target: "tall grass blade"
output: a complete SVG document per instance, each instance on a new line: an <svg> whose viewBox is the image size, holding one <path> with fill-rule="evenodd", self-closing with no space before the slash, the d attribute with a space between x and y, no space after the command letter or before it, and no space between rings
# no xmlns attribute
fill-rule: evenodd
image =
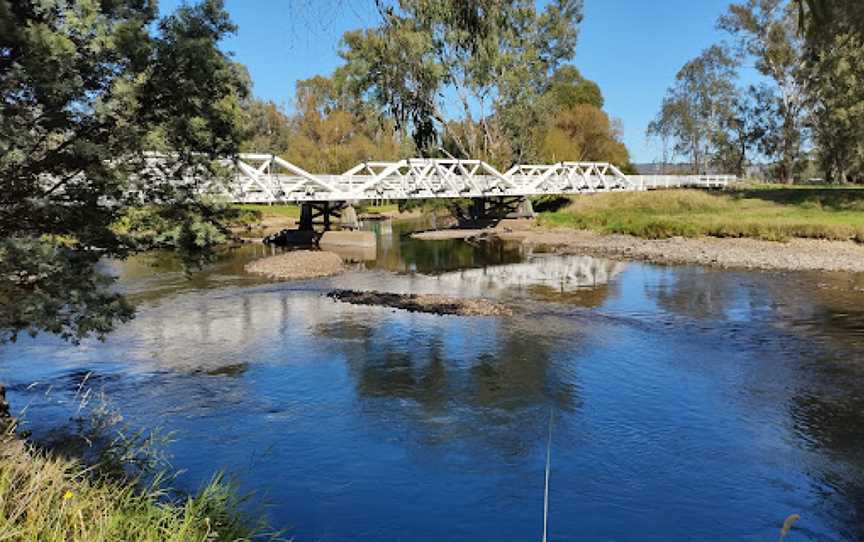
<svg viewBox="0 0 864 542"><path fill-rule="evenodd" d="M547 445L547 450L545 474L544 503L544 515L543 536L542 538L543 542L547 542L548 532L548 521L549 499L549 490L551 466L551 449L552 439L553 417L554 410L550 409L549 426Z"/></svg>

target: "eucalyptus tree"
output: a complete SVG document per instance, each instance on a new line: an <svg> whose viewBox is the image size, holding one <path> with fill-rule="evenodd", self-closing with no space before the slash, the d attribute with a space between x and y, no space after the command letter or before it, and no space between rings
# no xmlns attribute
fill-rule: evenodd
<svg viewBox="0 0 864 542"><path fill-rule="evenodd" d="M807 92L808 104L812 113L810 117L818 158L827 180L843 182L851 180L864 181L864 88L864 74L861 69L864 54L864 3L857 0L798 0L806 42L805 65L802 75L802 82Z"/></svg>
<svg viewBox="0 0 864 542"><path fill-rule="evenodd" d="M826 180L839 182L864 181L864 36L853 33L838 33L829 42L829 46L815 50L806 70L808 97L812 112L811 121L818 158Z"/></svg>
<svg viewBox="0 0 864 542"><path fill-rule="evenodd" d="M540 11L533 0L444 0L437 2L422 0L377 0L382 22L375 28L347 33L343 39L342 56L346 62L344 72L348 85L375 103L401 126L410 125L418 148L428 151L440 143L441 132L448 129L447 120L453 117L447 109L448 102L455 102L459 120L447 136L460 154L489 157L490 149L510 148L509 161L532 151L531 129L539 120L538 101L550 76L559 65L574 55L582 13L582 0L552 0Z"/></svg>
<svg viewBox="0 0 864 542"><path fill-rule="evenodd" d="M717 144L724 145L726 140L725 132L735 114L736 105L740 99L740 92L735 86L737 63L722 46L711 46L696 58L686 63L676 75L675 82L667 91L657 117L649 124L648 135L671 142L673 154L689 158L695 173L703 173L718 151Z"/></svg>
<svg viewBox="0 0 864 542"><path fill-rule="evenodd" d="M775 112L777 119L766 126L760 144L764 153L778 161L778 177L791 183L800 158L806 137L806 96L802 74L804 66L804 43L799 31L799 12L794 4L786 0L747 0L741 3L730 5L726 14L720 17L717 26L729 34L735 51L743 62L752 62L758 72L770 81L774 93L760 93L766 101L760 104L764 110Z"/></svg>
<svg viewBox="0 0 864 542"><path fill-rule="evenodd" d="M149 150L170 151L167 167L181 172L186 168L215 168L211 159L234 153L242 137L242 104L247 95L246 80L237 65L217 47L221 38L235 29L219 0L205 0L159 20L155 0L0 0L0 342L16 340L20 333L51 332L74 342L90 335L102 337L118 323L132 318L133 310L124 298L110 290L111 279L97 272L96 262L104 257L124 257L143 245L122 222L130 210L149 204L154 213L150 222L162 225L160 241L184 248L189 255L198 254L223 238L225 209L200 200L192 189L173 186L157 174L145 174Z"/></svg>

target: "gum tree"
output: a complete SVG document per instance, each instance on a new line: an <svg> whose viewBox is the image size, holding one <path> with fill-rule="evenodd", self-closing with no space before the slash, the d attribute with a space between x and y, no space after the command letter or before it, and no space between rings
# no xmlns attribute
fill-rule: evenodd
<svg viewBox="0 0 864 542"><path fill-rule="evenodd" d="M509 162L532 152L532 129L539 121L537 104L550 76L561 63L574 55L582 13L582 0L552 0L540 11L533 0L480 0L474 1L376 0L382 21L376 28L345 34L342 53L347 83L378 106L401 126L410 126L418 148L429 152L439 144L442 131L460 155L486 158L496 162ZM455 105L459 115L448 131L449 108Z"/></svg>

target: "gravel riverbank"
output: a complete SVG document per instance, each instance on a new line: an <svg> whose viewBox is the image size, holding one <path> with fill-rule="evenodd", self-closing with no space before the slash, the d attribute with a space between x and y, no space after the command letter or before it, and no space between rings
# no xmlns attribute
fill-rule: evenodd
<svg viewBox="0 0 864 542"><path fill-rule="evenodd" d="M264 276L277 280L298 280L330 276L338 274L346 270L340 256L334 253L325 251L312 251L302 250L288 252L254 261L245 266L245 270L250 273Z"/></svg>
<svg viewBox="0 0 864 542"><path fill-rule="evenodd" d="M745 238L715 238L711 237L656 239L647 239L626 235L605 235L583 230L563 229L551 229L536 227L515 229L499 227L495 229L467 230L445 230L416 234L417 238L431 240L494 236L503 240L517 241L532 246L552 247L556 252L568 254L590 254L618 259L649 261L654 263L715 266L725 268L780 270L864 272L864 245L848 241L833 241L809 239L794 239L787 242L779 242Z"/></svg>

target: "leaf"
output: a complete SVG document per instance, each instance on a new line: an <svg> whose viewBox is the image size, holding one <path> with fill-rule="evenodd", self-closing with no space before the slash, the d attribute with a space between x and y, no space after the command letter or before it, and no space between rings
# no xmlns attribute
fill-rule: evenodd
<svg viewBox="0 0 864 542"><path fill-rule="evenodd" d="M794 525L800 519L800 515L796 514L790 514L784 522L780 532L780 540L783 540L787 536Z"/></svg>

